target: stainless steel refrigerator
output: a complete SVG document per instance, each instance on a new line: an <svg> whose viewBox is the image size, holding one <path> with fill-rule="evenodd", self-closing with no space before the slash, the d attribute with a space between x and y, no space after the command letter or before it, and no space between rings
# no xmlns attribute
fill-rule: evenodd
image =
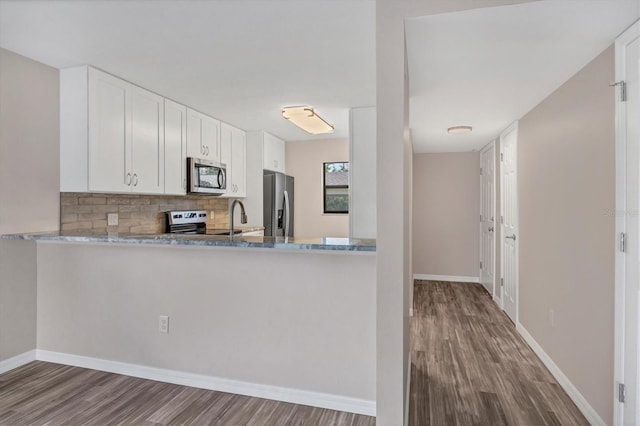
<svg viewBox="0 0 640 426"><path fill-rule="evenodd" d="M285 236L294 237L294 178L281 173L269 171L264 171L263 180L263 216L265 229L264 236Z"/></svg>

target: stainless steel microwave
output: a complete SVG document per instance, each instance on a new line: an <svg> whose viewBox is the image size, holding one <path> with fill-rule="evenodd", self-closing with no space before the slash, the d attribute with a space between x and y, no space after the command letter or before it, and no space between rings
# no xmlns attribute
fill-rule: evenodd
<svg viewBox="0 0 640 426"><path fill-rule="evenodd" d="M187 177L188 192L196 194L221 195L226 194L226 164L190 157L187 160L187 168L188 172Z"/></svg>

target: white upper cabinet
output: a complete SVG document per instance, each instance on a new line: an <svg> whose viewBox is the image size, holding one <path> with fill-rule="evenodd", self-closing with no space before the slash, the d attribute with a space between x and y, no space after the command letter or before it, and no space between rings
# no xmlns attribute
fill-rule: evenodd
<svg viewBox="0 0 640 426"><path fill-rule="evenodd" d="M160 96L136 86L131 86L129 92L131 114L130 127L130 142L131 154L127 162L132 175L131 181L132 191L142 193L160 194L164 193L164 98Z"/></svg>
<svg viewBox="0 0 640 426"><path fill-rule="evenodd" d="M263 138L263 169L278 172L285 173L285 142L266 132L262 132Z"/></svg>
<svg viewBox="0 0 640 426"><path fill-rule="evenodd" d="M179 104L168 99L165 99L164 122L165 152L165 194L182 195L186 194L186 186L187 128L187 108L183 105Z"/></svg>
<svg viewBox="0 0 640 426"><path fill-rule="evenodd" d="M220 161L220 121L194 110L187 108L187 156L197 158L218 162Z"/></svg>
<svg viewBox="0 0 640 426"><path fill-rule="evenodd" d="M123 193L130 192L156 194L164 192L164 106L162 97L96 69L84 66L61 71L61 191L86 192L108 192Z"/></svg>
<svg viewBox="0 0 640 426"><path fill-rule="evenodd" d="M130 138L127 134L130 130L130 122L127 92L129 87L128 83L102 72L89 68L88 72L89 86L89 98L88 151L89 157L88 178L88 190L99 192L129 192L132 176L130 168Z"/></svg>
<svg viewBox="0 0 640 426"><path fill-rule="evenodd" d="M232 198L237 198L246 197L246 133L243 131L225 123L221 123L221 162L227 165L227 192L223 197Z"/></svg>

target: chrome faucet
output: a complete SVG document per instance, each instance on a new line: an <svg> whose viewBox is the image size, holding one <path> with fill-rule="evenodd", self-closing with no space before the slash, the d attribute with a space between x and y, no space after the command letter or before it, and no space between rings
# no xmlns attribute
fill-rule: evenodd
<svg viewBox="0 0 640 426"><path fill-rule="evenodd" d="M234 233L234 212L236 204L239 204L241 209L241 224L245 224L249 221L245 212L245 206L241 201L236 199L231 203L229 210L229 221L230 225L229 232L230 237L233 237Z"/></svg>

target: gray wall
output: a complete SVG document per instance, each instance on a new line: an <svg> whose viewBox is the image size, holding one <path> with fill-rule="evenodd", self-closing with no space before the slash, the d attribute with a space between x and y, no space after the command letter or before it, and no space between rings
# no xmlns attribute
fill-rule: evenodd
<svg viewBox="0 0 640 426"><path fill-rule="evenodd" d="M57 230L59 226L59 72L55 69L0 48L0 234L22 232ZM0 361L10 358L35 348L36 328L36 246L33 242L0 241Z"/></svg>
<svg viewBox="0 0 640 426"><path fill-rule="evenodd" d="M479 152L467 153L441 153L415 154L413 168L413 269L415 274L478 277L479 271L479 219L480 187Z"/></svg>
<svg viewBox="0 0 640 426"><path fill-rule="evenodd" d="M2 106L0 110L0 233L25 232L57 230L59 226L59 71L53 68L0 48L0 99Z"/></svg>
<svg viewBox="0 0 640 426"><path fill-rule="evenodd" d="M610 47L520 120L518 141L520 244L520 321L605 421L612 421L613 358L614 338L614 217L606 212L614 211L615 163L614 90L607 85L614 80L614 49ZM549 323L549 309L555 310L555 328Z"/></svg>
<svg viewBox="0 0 640 426"><path fill-rule="evenodd" d="M212 248L99 245L40 242L38 246L38 349L212 376L240 381L357 398L371 402L375 401L375 286L375 254L341 254L241 248ZM170 316L169 334L158 332L158 315Z"/></svg>

